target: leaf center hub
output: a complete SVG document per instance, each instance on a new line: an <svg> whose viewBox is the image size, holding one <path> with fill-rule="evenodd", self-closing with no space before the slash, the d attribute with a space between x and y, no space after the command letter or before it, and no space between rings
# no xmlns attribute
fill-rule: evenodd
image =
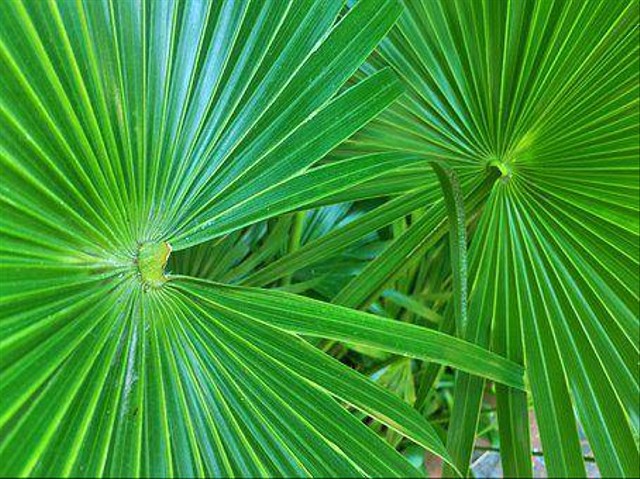
<svg viewBox="0 0 640 479"><path fill-rule="evenodd" d="M488 161L487 167L496 169L499 173L500 179L505 182L508 182L513 174L512 162L499 159L493 158Z"/></svg>
<svg viewBox="0 0 640 479"><path fill-rule="evenodd" d="M164 273L164 269L172 249L171 245L167 242L159 243L143 243L139 249L137 259L137 264L142 283L145 288L160 288L168 279Z"/></svg>

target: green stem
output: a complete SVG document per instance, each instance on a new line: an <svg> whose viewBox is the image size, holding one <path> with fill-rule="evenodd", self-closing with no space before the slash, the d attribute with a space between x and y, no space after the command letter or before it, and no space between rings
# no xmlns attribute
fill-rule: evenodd
<svg viewBox="0 0 640 479"><path fill-rule="evenodd" d="M294 214L293 223L291 229L291 233L289 238L288 249L287 253L292 253L298 250L300 246L303 229L304 221L306 215L305 212L298 212ZM286 286L291 284L293 273L291 273L282 278L282 286Z"/></svg>

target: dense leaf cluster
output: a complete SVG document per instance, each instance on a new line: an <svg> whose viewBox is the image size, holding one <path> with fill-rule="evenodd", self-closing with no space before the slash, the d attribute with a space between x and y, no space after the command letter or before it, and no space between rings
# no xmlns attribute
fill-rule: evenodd
<svg viewBox="0 0 640 479"><path fill-rule="evenodd" d="M505 476L532 476L531 416L535 414L549 476L585 476L584 436L602 475L638 477L640 298L639 9L636 0L362 0L344 3L339 0L3 0L0 7L0 476L95 477L425 476L425 464L441 459L445 475L467 475L480 435L496 444Z"/></svg>

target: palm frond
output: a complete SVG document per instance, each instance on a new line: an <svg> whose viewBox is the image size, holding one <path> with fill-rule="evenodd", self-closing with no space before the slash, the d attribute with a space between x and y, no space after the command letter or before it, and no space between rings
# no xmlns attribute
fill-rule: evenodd
<svg viewBox="0 0 640 479"><path fill-rule="evenodd" d="M469 328L463 337L526 365L549 474L555 476L585 475L574 412L587 435L602 474L609 476L638 475L638 363L639 300L638 35L638 5L634 2L461 2L405 2L405 13L362 71L368 73L390 65L407 86L407 94L340 149L342 154L383 151L405 152L452 164L462 178L482 176L487 168L499 170L501 178L493 187L471 244ZM498 386L498 404L503 466L507 475L531 475L526 395L522 392ZM484 380L459 373L447 446L460 470L465 471L470 461ZM433 231L428 228L406 246L417 248ZM401 262L390 268L388 278L397 277ZM367 293L360 293L360 300L345 304L362 305ZM354 286L373 283L355 279Z"/></svg>

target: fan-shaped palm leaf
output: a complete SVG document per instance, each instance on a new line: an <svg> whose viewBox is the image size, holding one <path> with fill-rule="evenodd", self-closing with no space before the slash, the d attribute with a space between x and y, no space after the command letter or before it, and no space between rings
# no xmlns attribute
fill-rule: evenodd
<svg viewBox="0 0 640 479"><path fill-rule="evenodd" d="M453 1L407 1L404 14L364 71L371 72L383 66L392 66L409 91L342 151L405 151L452 163L463 179L484 176L487 168L499 169L501 176L491 190L471 245L469 325L458 334L526 365L549 473L554 476L585 475L574 410L587 435L602 473L608 476L638 475L638 375L639 256L638 185L638 2L578 1L507 2L487 0L475 2ZM416 224L339 294L335 301L356 306L366 304L407 261L397 254L423 245L444 216L442 208L418 234ZM498 400L503 467L507 475L531 475L526 393L499 387ZM460 373L456 386L454 412L447 445L460 469L467 469L473 444L484 380ZM371 283L371 273L381 278L377 284Z"/></svg>
<svg viewBox="0 0 640 479"><path fill-rule="evenodd" d="M382 330L374 317L282 294L260 296L257 290L235 290L162 274L169 253L218 237L264 219L317 202L400 167L420 163L422 158L401 153L365 155L313 168L315 162L394 100L403 90L390 71L382 71L335 95L396 20L401 8L394 0L364 0L340 18L340 1L150 1L24 2L13 0L0 2L0 127L2 267L0 374L1 475L144 476L296 476L413 475L412 466L334 399L357 407L442 457L449 457L431 427L404 402L301 341L298 332L364 342L419 357L427 357L522 388L522 367L474 345L420 328ZM333 330L342 317L354 330ZM413 342L398 346L407 335Z"/></svg>

